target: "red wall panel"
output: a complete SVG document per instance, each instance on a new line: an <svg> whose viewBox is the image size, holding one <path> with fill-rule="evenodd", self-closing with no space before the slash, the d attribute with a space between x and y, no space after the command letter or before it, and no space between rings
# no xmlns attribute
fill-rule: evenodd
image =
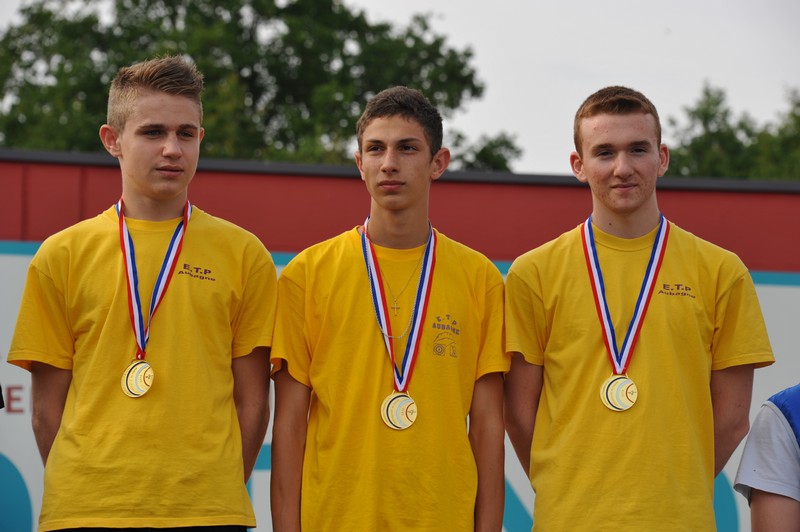
<svg viewBox="0 0 800 532"><path fill-rule="evenodd" d="M58 165L29 165L25 171L25 181L24 232L21 239L28 240L41 240L53 233L81 219L80 205L82 196L81 177L83 168L78 166Z"/></svg>
<svg viewBox="0 0 800 532"><path fill-rule="evenodd" d="M199 171L190 188L190 198L198 207L254 232L272 252L294 252L360 224L368 214L370 199L354 168L352 174L335 176L259 171ZM576 186L574 178L565 176L538 182L492 182L490 173L485 181L452 179L446 176L433 184L430 208L432 221L439 230L497 260L508 261L581 223L591 211L591 194L586 186ZM668 219L701 237L737 253L751 270L800 272L800 233L796 216L800 211L800 188L786 192L713 188L691 189L673 180L669 186L661 186L658 192L660 206ZM62 164L0 161L0 239L37 241L80 220L96 215L118 200L120 192L119 168L114 164Z"/></svg>
<svg viewBox="0 0 800 532"><path fill-rule="evenodd" d="M20 240L24 230L23 226L24 194L24 173L23 164L17 163L0 161L0 239L11 240Z"/></svg>

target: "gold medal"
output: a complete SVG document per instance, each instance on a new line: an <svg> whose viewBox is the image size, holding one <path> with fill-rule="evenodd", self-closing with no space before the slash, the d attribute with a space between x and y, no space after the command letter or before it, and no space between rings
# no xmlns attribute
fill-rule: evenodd
<svg viewBox="0 0 800 532"><path fill-rule="evenodd" d="M146 361L137 359L130 364L123 373L121 381L121 386L124 393L128 396L134 398L142 397L150 388L152 384L154 375L152 368Z"/></svg>
<svg viewBox="0 0 800 532"><path fill-rule="evenodd" d="M405 393L394 392L385 398L381 406L381 416L385 424L389 427L396 430L403 430L411 426L417 418L417 408L415 402Z"/></svg>
<svg viewBox="0 0 800 532"><path fill-rule="evenodd" d="M631 408L638 398L638 390L634 382L625 375L614 374L605 381L600 389L600 394L601 400L606 407L613 411L620 412Z"/></svg>

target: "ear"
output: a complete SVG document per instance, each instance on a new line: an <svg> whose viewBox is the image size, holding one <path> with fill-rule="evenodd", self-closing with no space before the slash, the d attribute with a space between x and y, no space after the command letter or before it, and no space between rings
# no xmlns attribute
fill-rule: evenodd
<svg viewBox="0 0 800 532"><path fill-rule="evenodd" d="M451 154L449 148L441 148L433 157L431 163L431 181L437 180L446 170L451 160Z"/></svg>
<svg viewBox="0 0 800 532"><path fill-rule="evenodd" d="M356 164L358 168L361 178L362 181L366 181L365 176L362 165L361 153L358 150L354 152L354 156Z"/></svg>
<svg viewBox="0 0 800 532"><path fill-rule="evenodd" d="M587 179L584 173L584 169L582 160L580 155L574 150L570 155L570 166L574 175L582 183L586 183Z"/></svg>
<svg viewBox="0 0 800 532"><path fill-rule="evenodd" d="M99 135L105 148L113 157L118 158L121 154L121 150L118 141L118 134L112 127L105 123L99 130Z"/></svg>
<svg viewBox="0 0 800 532"><path fill-rule="evenodd" d="M659 166L658 177L663 176L666 172L669 166L670 155L668 148L665 143L660 145L659 152L659 156L660 162Z"/></svg>

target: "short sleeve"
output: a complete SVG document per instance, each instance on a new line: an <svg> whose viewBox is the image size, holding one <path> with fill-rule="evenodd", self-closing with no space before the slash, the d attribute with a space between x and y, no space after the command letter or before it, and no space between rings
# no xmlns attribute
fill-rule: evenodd
<svg viewBox="0 0 800 532"><path fill-rule="evenodd" d="M476 380L484 375L496 372L507 373L510 368L510 358L505 353L503 343L504 311L504 287L502 277L495 267L491 266L488 274L489 279L482 325L481 351L477 371Z"/></svg>
<svg viewBox="0 0 800 532"><path fill-rule="evenodd" d="M74 337L66 308L64 294L56 285L52 277L38 267L39 261L36 256L29 267L21 301L18 317L8 356L8 362L30 371L33 362L41 362L62 369L72 370L74 350Z"/></svg>
<svg viewBox="0 0 800 532"><path fill-rule="evenodd" d="M734 488L749 500L752 488L785 496L800 501L800 448L789 423L777 407L770 402L765 402L754 421L744 449L734 484Z"/></svg>
<svg viewBox="0 0 800 532"><path fill-rule="evenodd" d="M272 371L273 375L283 367L285 362L288 366L289 374L297 381L309 387L311 386L309 372L310 372L311 358L305 335L305 286L303 277L297 275L302 268L298 267L299 255L283 271L278 280L278 306L276 314L274 340L271 355L273 367Z"/></svg>
<svg viewBox="0 0 800 532"><path fill-rule="evenodd" d="M505 310L506 320L505 324L506 346L506 352L520 352L527 362L538 365L543 365L546 340L546 324L544 323L545 311L540 291L537 285L538 278L535 271L527 272L525 278L518 272L519 264L515 265L507 275L505 291Z"/></svg>
<svg viewBox="0 0 800 532"><path fill-rule="evenodd" d="M257 347L268 347L272 346L277 296L277 278L275 266L269 253L259 243L258 250L258 260L254 262L254 266L246 280L243 292L242 300L234 321L234 328L235 334L232 354L234 358L250 354Z"/></svg>
<svg viewBox="0 0 800 532"><path fill-rule="evenodd" d="M765 323L751 276L737 258L742 271L721 294L717 302L714 323L714 334L712 342L713 359L712 370L719 370L739 365L754 364L758 367L766 366L775 361L769 341Z"/></svg>

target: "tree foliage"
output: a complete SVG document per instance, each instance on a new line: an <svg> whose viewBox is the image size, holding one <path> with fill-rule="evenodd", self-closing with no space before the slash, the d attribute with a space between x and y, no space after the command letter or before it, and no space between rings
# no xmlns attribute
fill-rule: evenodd
<svg viewBox="0 0 800 532"><path fill-rule="evenodd" d="M453 163L462 170L489 171L511 171L509 161L519 158L522 154L522 150L515 144L514 138L505 133L501 133L496 137L481 136L475 144L469 145L466 138L461 133L455 133L452 138L451 143L453 154Z"/></svg>
<svg viewBox="0 0 800 532"><path fill-rule="evenodd" d="M456 50L430 28L425 17L417 14L406 28L396 28L387 23L370 23L362 11L346 7L340 0L86 0L34 0L21 9L21 23L0 34L0 90L4 96L0 110L0 146L75 151L98 151L97 127L104 122L108 84L119 67L169 52L189 56L206 76L204 153L209 157L333 163L351 162L354 145L354 125L367 99L384 88L399 84L421 89L447 119L468 101L482 96L484 87L472 65L472 49ZM477 146L465 146L472 152L488 151L480 160L504 169L521 152L504 132L495 139L483 138Z"/></svg>
<svg viewBox="0 0 800 532"><path fill-rule="evenodd" d="M678 140L677 145L671 148L671 161L667 175L680 176L737 178L775 180L800 180L800 92L796 90L788 92L789 110L780 116L776 124L759 125L746 113L736 118L728 105L724 90L705 85L700 98L693 106L685 108L685 123L681 124L672 117L668 122Z"/></svg>

